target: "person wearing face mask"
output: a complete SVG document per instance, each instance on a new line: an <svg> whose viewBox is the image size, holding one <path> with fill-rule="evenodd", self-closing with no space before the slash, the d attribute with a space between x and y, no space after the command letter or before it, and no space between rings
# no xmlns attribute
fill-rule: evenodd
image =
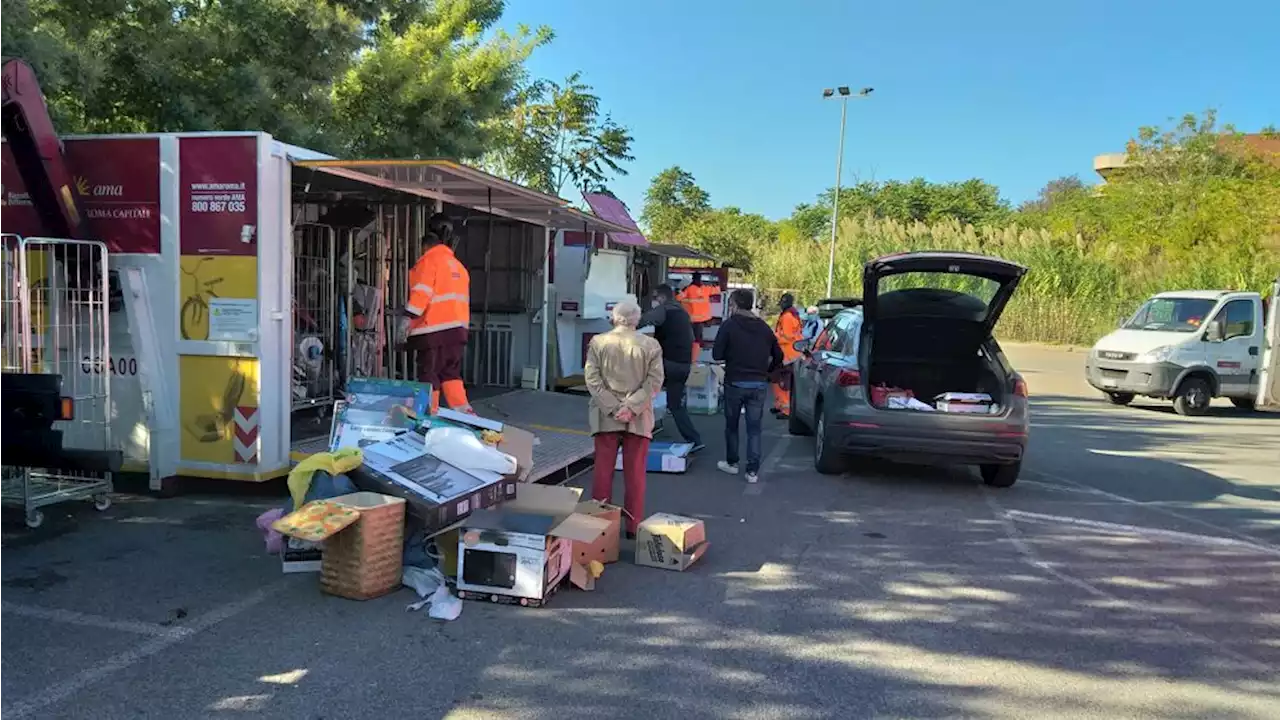
<svg viewBox="0 0 1280 720"><path fill-rule="evenodd" d="M686 386L692 367L689 361L694 343L694 327L686 310L676 299L674 291L669 284L663 283L654 290L654 306L642 316L638 327L653 326L653 336L661 346L665 381L663 387L667 395L667 408L673 419L679 433L686 442L693 444L692 452L697 452L705 447L689 416L686 406Z"/></svg>
<svg viewBox="0 0 1280 720"><path fill-rule="evenodd" d="M710 299L715 293L715 288L704 286L702 276L694 271L691 282L678 294L678 299L688 314L693 325L694 336L691 352L691 362L697 362L701 349L701 342L704 331L712 317L711 304Z"/></svg>
<svg viewBox="0 0 1280 720"><path fill-rule="evenodd" d="M716 464L720 471L733 475L739 473L739 429L744 418L746 427L745 480L749 483L757 483L762 451L762 416L766 399L768 379L782 364L783 354L770 327L752 311L754 303L753 293L743 289L733 290L729 298L731 313L725 320L714 341L713 354L714 361L724 363L724 403L726 458Z"/></svg>
<svg viewBox="0 0 1280 720"><path fill-rule="evenodd" d="M803 321L798 310L794 306L794 296L790 293L784 293L779 300L780 315L774 326L774 333L783 354L783 363L772 383L774 401L772 412L779 419L789 419L792 365L801 357L801 353L794 348L795 343L803 339Z"/></svg>

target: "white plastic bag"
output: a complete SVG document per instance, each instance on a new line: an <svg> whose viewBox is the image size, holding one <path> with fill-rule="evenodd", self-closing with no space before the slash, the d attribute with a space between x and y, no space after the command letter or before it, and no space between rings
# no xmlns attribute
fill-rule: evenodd
<svg viewBox="0 0 1280 720"><path fill-rule="evenodd" d="M438 568L425 568L408 566L403 569L402 584L412 588L422 599L406 606L406 611L416 611L429 604L428 614L432 619L453 620L460 616L462 605L461 601L450 592L444 576Z"/></svg>
<svg viewBox="0 0 1280 720"><path fill-rule="evenodd" d="M517 461L513 457L485 444L471 430L449 427L436 427L427 432L425 439L425 448L426 452L442 461L465 471L480 470L506 475L516 473Z"/></svg>

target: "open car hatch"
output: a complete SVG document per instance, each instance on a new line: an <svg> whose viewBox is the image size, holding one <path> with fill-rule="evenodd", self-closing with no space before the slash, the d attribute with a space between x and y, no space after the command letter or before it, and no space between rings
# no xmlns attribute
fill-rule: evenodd
<svg viewBox="0 0 1280 720"><path fill-rule="evenodd" d="M922 296L930 290L951 294L965 293L965 283L961 278L952 283L941 277L927 281L924 276L933 274L969 276L986 282L981 284L992 289L978 298L985 306L985 313L980 319L989 334L992 330L1020 281L1027 271L1025 266L998 258L968 253L954 252L924 251L888 255L869 261L864 266L863 281L863 312L867 327L874 324L881 296L890 290L921 290ZM896 283L897 287L882 290L885 281L910 274L909 282ZM927 312L928 303L911 303L912 308Z"/></svg>

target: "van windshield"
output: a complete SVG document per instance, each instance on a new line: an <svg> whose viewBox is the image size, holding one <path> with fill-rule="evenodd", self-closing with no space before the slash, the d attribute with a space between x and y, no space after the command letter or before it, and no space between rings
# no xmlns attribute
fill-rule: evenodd
<svg viewBox="0 0 1280 720"><path fill-rule="evenodd" d="M1198 330L1217 303L1215 299L1195 298L1160 297L1150 299L1123 325L1124 329L1152 331L1183 332L1189 333Z"/></svg>

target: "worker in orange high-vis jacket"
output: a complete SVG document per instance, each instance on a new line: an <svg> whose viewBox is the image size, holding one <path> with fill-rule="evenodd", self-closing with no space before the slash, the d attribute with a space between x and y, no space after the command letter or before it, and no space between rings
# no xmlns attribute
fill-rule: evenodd
<svg viewBox="0 0 1280 720"><path fill-rule="evenodd" d="M470 280L468 270L456 257L451 247L453 225L444 214L436 214L428 221L428 231L423 239L423 253L409 272L409 297L404 309L408 320L407 347L416 353L417 379L432 385L432 414L438 409L441 392L451 410L473 413L462 379L461 370L469 333L470 309Z"/></svg>
<svg viewBox="0 0 1280 720"><path fill-rule="evenodd" d="M775 337L783 354L783 364L772 384L774 400L772 412L779 419L789 419L790 407L790 392L792 385L794 363L800 359L801 353L794 348L795 343L804 338L804 322L794 304L794 296L789 293L784 293L779 300L779 308L781 312L774 328Z"/></svg>
<svg viewBox="0 0 1280 720"><path fill-rule="evenodd" d="M688 314L693 325L694 334L691 362L696 363L700 352L704 331L712 317L710 299L713 294L713 289L703 285L701 276L695 271L691 283L680 292L677 298Z"/></svg>

